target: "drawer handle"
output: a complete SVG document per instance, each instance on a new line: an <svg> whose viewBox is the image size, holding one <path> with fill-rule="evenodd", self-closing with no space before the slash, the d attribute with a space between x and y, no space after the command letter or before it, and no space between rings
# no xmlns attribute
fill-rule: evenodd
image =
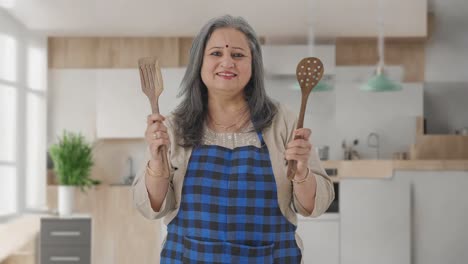
<svg viewBox="0 0 468 264"><path fill-rule="evenodd" d="M51 256L50 259L50 261L59 262L76 262L80 261L80 257L70 256Z"/></svg>
<svg viewBox="0 0 468 264"><path fill-rule="evenodd" d="M52 235L50 236L80 236L81 234L81 232L77 231L53 231L49 233Z"/></svg>

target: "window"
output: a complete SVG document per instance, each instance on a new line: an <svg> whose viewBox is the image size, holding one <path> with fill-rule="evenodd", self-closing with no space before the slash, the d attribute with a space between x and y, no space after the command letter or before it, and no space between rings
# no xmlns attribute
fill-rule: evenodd
<svg viewBox="0 0 468 264"><path fill-rule="evenodd" d="M30 34L25 29L19 32L0 33L0 202L0 220L9 218L28 210L44 209L46 203L46 119L47 65L46 38Z"/></svg>
<svg viewBox="0 0 468 264"><path fill-rule="evenodd" d="M17 211L17 166L16 162L17 150L16 138L17 112L17 87L14 86L16 79L16 42L14 38L5 34L0 34L0 202L0 217L13 214Z"/></svg>
<svg viewBox="0 0 468 264"><path fill-rule="evenodd" d="M8 81L11 82L15 82L17 76L16 72L17 66L17 41L13 37L6 34L0 33L0 80Z"/></svg>

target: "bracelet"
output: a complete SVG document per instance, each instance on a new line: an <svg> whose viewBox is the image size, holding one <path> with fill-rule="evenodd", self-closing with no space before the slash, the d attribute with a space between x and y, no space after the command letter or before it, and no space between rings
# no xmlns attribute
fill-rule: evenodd
<svg viewBox="0 0 468 264"><path fill-rule="evenodd" d="M146 168L146 175L147 173L150 177L154 178L158 178L169 179L169 177L165 177L160 174L162 173L157 173L152 170L151 169L149 165L150 161L148 160Z"/></svg>
<svg viewBox="0 0 468 264"><path fill-rule="evenodd" d="M310 170L311 169L307 168L307 172L306 176L302 179L298 180L296 180L293 178L290 180L294 183L298 183L299 184L304 182L307 181L310 171Z"/></svg>

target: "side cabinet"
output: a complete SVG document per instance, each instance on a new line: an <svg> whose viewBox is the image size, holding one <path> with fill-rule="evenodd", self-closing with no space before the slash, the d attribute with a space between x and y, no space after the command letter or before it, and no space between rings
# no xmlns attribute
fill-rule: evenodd
<svg viewBox="0 0 468 264"><path fill-rule="evenodd" d="M41 221L40 246L40 264L91 264L91 218L42 218Z"/></svg>

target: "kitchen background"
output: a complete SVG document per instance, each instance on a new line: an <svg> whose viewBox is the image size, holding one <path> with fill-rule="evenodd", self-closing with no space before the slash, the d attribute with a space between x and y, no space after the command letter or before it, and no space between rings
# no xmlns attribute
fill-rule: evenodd
<svg viewBox="0 0 468 264"><path fill-rule="evenodd" d="M161 1L157 3L101 0L80 2L2 0L0 4L0 147L0 202L0 216L56 208L55 174L46 162L46 151L64 129L82 133L94 146L94 162L92 176L103 183L78 199L77 210L93 216L93 263L132 263L136 259L148 264L157 259L157 247L153 247L161 233L159 225L145 220L132 209L128 183L145 162L146 145L142 137L150 109L146 98L140 91L140 81L136 66L137 58L145 56L158 56L162 65L165 88L161 102L162 114L168 114L178 104L177 89L184 72L192 37L210 17L226 13L245 16L262 39L267 88L271 97L286 104L293 111L299 111L300 94L295 77L295 67L300 58L313 54L324 61L327 80L333 90L311 93L304 125L313 131L312 140L316 147L329 146L328 161L323 161L326 168L337 169L342 185L339 195L349 198L340 202L340 212L329 213L317 220L301 219L307 229L300 230L307 246L322 248L313 259L326 263L412 263L467 263L468 234L461 224L467 221L467 197L462 187L467 185L468 137L454 134L468 134L468 69L468 43L468 2L461 0L443 0L385 1L385 73L403 86L402 91L383 93L362 92L359 87L374 74L377 61L378 1L365 0L343 1L296 1L274 4L269 1L245 2L248 12L225 2L209 3L207 11L202 11L198 3ZM386 174L391 161L405 155L407 159L436 161L449 172L443 180L435 168L423 176L403 170L393 173L394 181L370 181L363 176ZM31 247L19 250L4 246L11 241L0 224L0 263L31 263ZM343 140L349 146L356 138L359 143L354 147L363 162L381 160L381 163L361 163L356 181L342 181L348 163L344 163ZM357 232L375 218L368 212L378 212L384 217L377 226L388 231L362 242ZM366 199L374 201L368 207L355 205L367 204L355 193L367 193ZM455 170L442 161L454 160ZM386 215L381 209L390 207L393 214ZM134 253L154 249L145 256ZM434 231L434 227L446 228L448 232ZM266 8L265 15L258 16L258 10ZM18 235L16 245L24 245ZM111 231L122 230L119 235Z"/></svg>

